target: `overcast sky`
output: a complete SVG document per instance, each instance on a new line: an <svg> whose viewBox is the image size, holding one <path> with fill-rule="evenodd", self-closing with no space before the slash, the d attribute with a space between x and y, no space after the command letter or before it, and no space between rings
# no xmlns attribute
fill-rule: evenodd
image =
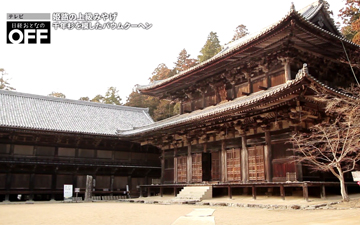
<svg viewBox="0 0 360 225"><path fill-rule="evenodd" d="M169 68L173 67L178 55L184 47L192 57L196 58L206 41L208 34L212 31L217 32L222 45L230 41L234 33L235 28L240 24L246 25L250 33L255 32L275 22L285 16L289 12L292 1L298 10L313 2L312 0L278 0L236 1L232 0L208 1L183 0L179 1L112 1L106 0L98 1L77 1L73 0L51 1L24 1L2 1L0 9L0 47L0 67L7 71L11 86L15 87L16 91L35 94L47 95L53 91L64 93L68 99L78 99L84 96L92 98L98 94L104 95L108 87L113 86L119 89L123 104L135 84L147 84L155 68L161 63L165 63ZM142 23L152 24L151 29L133 28L123 30L51 30L51 44L22 44L18 45L6 44L6 13L56 13L54 12L81 13L89 12L94 13L118 13L116 22L137 24ZM344 6L344 0L329 0L330 9L334 11L334 19L338 20L338 10Z"/></svg>

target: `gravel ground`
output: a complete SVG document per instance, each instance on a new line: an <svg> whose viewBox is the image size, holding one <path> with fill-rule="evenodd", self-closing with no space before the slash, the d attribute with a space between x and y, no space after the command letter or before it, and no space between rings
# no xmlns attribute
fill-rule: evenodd
<svg viewBox="0 0 360 225"><path fill-rule="evenodd" d="M281 210L254 208L234 207L209 206L191 205L173 205L151 204L120 202L112 202L77 203L43 202L35 202L35 204L0 204L0 224L26 224L30 225L41 224L75 224L73 225L109 224L170 225L180 217L185 215L199 208L210 208L215 209L213 215L215 218L215 223L219 225L238 224L321 224L328 224L332 225L339 224L343 225L347 224L359 224L360 216L360 207L354 207L354 202L350 203L341 203L335 209L321 210Z"/></svg>

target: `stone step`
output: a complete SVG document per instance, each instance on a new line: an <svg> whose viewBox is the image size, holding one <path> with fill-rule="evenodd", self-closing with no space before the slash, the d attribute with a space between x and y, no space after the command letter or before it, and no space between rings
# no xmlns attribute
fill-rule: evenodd
<svg viewBox="0 0 360 225"><path fill-rule="evenodd" d="M186 199L191 200L196 200L200 201L203 199L208 199L212 198L212 187L207 186L203 186L197 187L189 186L191 187L184 187L176 197L175 199L179 199L186 200Z"/></svg>

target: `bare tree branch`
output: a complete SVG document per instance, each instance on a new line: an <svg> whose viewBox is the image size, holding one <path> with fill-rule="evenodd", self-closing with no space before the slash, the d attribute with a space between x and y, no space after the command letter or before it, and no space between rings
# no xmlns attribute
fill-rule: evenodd
<svg viewBox="0 0 360 225"><path fill-rule="evenodd" d="M344 174L353 170L359 165L360 157L360 89L354 86L343 91L346 95L333 96L322 92L317 88L318 93L315 99L319 102L325 103L325 111L329 119L317 124L310 128L311 133L298 133L292 137L292 141L296 155L296 161L302 162L314 171L329 171L340 181L341 193L344 201L348 201L349 198L346 192L345 185Z"/></svg>

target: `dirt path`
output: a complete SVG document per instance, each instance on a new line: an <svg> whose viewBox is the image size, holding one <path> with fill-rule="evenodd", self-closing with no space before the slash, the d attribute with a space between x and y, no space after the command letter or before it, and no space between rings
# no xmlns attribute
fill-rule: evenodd
<svg viewBox="0 0 360 225"><path fill-rule="evenodd" d="M80 225L84 224L88 225L95 224L109 224L170 225L179 217L189 213L197 208L210 208L194 205L167 205L112 202L104 202L100 203L52 203L20 204L0 205L0 224L26 224L30 225L41 224L73 224ZM334 210L275 210L227 207L209 207L214 209L215 223L219 225L238 224L327 224L333 225L338 224L344 225L353 224L359 224L360 216L360 209Z"/></svg>

